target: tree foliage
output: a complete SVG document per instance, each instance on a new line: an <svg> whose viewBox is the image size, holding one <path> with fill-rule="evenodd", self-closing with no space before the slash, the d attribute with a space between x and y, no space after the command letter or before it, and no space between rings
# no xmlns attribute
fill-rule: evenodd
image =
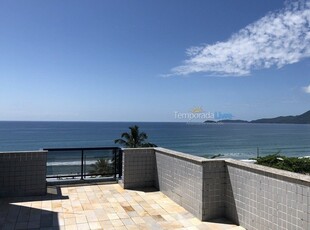
<svg viewBox="0 0 310 230"><path fill-rule="evenodd" d="M146 141L148 138L147 134L144 132L140 132L139 128L136 124L135 126L129 127L130 131L129 133L127 132L125 132L121 134L121 139L116 139L114 142L128 148L148 147L158 147L154 144L150 143Z"/></svg>
<svg viewBox="0 0 310 230"><path fill-rule="evenodd" d="M273 154L262 157L259 157L255 159L257 164L285 170L298 173L306 174L310 174L310 159L308 158L288 157L281 155L278 153L274 154Z"/></svg>
<svg viewBox="0 0 310 230"><path fill-rule="evenodd" d="M107 159L105 159L101 158L103 159L98 159L95 163L91 165L92 169L89 170L89 173L92 174L98 174L102 176L108 176L113 174L113 168Z"/></svg>

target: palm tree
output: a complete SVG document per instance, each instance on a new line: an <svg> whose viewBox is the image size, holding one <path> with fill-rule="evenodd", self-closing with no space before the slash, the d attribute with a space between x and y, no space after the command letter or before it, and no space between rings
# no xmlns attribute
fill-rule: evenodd
<svg viewBox="0 0 310 230"><path fill-rule="evenodd" d="M89 171L90 174L100 174L102 176L108 176L112 174L112 168L107 159L105 159L101 158L103 159L98 159L95 163L91 165L92 169L90 170Z"/></svg>
<svg viewBox="0 0 310 230"><path fill-rule="evenodd" d="M148 147L157 147L156 145L148 142L146 142L146 140L148 137L146 133L145 132L141 132L140 133L139 128L136 124L135 126L129 127L130 131L130 133L125 132L121 134L121 139L116 139L114 142L124 146L125 147L129 148Z"/></svg>

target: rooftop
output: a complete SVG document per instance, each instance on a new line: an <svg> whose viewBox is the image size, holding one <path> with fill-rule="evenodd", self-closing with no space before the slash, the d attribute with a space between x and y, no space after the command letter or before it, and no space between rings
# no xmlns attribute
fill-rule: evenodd
<svg viewBox="0 0 310 230"><path fill-rule="evenodd" d="M301 230L310 229L309 205L310 189L310 177L262 166L245 163L230 159L208 159L197 157L161 148L111 149L103 148L94 150L82 148L74 151L65 149L46 151L12 152L0 154L0 213L0 229L157 229L243 229L239 225L248 230L275 229L283 230L292 229ZM92 174L90 170L94 161L102 171ZM72 185L73 182L81 185ZM229 222L222 218L228 218Z"/></svg>
<svg viewBox="0 0 310 230"><path fill-rule="evenodd" d="M0 225L5 229L63 229L67 230L72 229L169 229L190 229L221 230L233 230L244 229L219 218L213 222L202 222L161 192L155 189L135 190L123 189L119 184L98 184L90 184L63 186L54 186L48 187L48 192L46 196L42 196L11 198L4 198L0 199Z"/></svg>

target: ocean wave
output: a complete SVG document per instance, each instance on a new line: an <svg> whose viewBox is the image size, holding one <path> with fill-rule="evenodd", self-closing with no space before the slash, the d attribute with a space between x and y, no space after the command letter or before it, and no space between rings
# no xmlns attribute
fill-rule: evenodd
<svg viewBox="0 0 310 230"><path fill-rule="evenodd" d="M66 162L63 161L59 162L47 162L47 166L77 166L81 165L81 161L74 161ZM93 161L85 161L84 164L85 166L85 164L88 165L96 163L96 160L91 160Z"/></svg>

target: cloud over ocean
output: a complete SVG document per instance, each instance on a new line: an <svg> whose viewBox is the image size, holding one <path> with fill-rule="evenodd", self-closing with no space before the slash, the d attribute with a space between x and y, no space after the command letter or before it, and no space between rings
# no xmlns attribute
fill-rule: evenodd
<svg viewBox="0 0 310 230"><path fill-rule="evenodd" d="M253 70L264 69L273 67L280 68L286 65L298 62L304 58L310 57L310 0L304 1L296 1L288 2L284 8L278 11L268 13L267 15L247 26L231 36L227 41L220 41L214 44L191 47L186 51L188 58L180 66L174 67L169 75L187 75L195 73L206 73L207 75L230 76L241 76L250 75Z"/></svg>

